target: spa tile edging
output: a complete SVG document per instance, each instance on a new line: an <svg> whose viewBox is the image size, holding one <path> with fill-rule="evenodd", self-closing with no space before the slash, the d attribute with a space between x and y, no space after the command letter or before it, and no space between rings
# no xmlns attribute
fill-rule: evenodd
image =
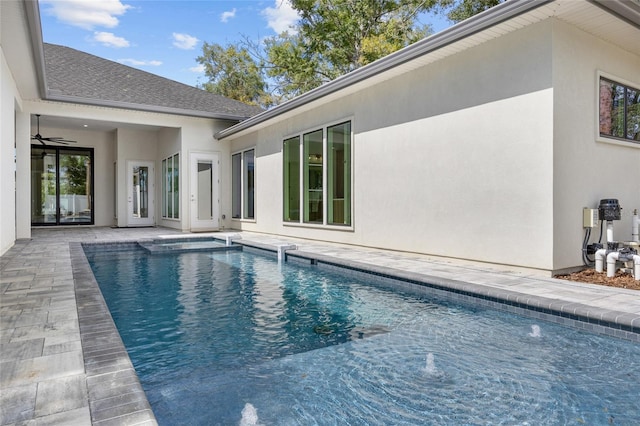
<svg viewBox="0 0 640 426"><path fill-rule="evenodd" d="M134 424L157 425L155 417L106 304L82 248L82 243L72 241L69 245L75 289L81 344L83 353L92 425L130 425ZM120 243L122 245L132 245L129 243ZM110 245L117 246L118 242Z"/></svg>

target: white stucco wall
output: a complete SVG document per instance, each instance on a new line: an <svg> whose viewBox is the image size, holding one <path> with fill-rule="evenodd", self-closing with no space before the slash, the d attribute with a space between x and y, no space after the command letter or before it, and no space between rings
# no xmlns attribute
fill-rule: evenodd
<svg viewBox="0 0 640 426"><path fill-rule="evenodd" d="M4 254L14 243L16 238L15 215L15 152L14 148L15 134L15 115L16 105L20 99L14 80L4 56L4 52L0 46L0 121L2 125L0 129L0 183L0 198L2 207L0 209L0 255Z"/></svg>
<svg viewBox="0 0 640 426"><path fill-rule="evenodd" d="M614 222L614 238L619 241L631 240L631 217L633 209L640 209L640 143L626 142L608 143L598 139L598 72L606 73L607 77L640 88L640 57L560 21L555 21L554 26L553 74L554 78L554 187L554 267L558 269L581 265L581 246L584 235L582 225L582 207L597 208L600 199L617 198L622 208L622 220ZM592 230L592 241L597 241L599 229ZM640 40L640 29L635 40Z"/></svg>
<svg viewBox="0 0 640 426"><path fill-rule="evenodd" d="M548 270L552 268L553 111L551 22L547 21L523 29L319 107L232 141L231 151L257 145L257 177L256 222L233 222L243 229L417 252L427 254ZM354 135L353 201L354 205L353 232L282 225L282 141L285 137L316 129L345 119L352 119Z"/></svg>

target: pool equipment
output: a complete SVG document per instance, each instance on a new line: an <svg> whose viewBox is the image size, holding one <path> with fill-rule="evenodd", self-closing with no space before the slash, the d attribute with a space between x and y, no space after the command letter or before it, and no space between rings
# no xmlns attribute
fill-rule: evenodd
<svg viewBox="0 0 640 426"><path fill-rule="evenodd" d="M596 272L604 272L606 262L607 277L614 277L619 263L625 263L624 269L633 274L635 280L640 281L640 257L638 253L639 241L638 230L640 226L640 219L636 208L632 217L632 242L619 242L614 240L613 233L613 221L621 219L621 208L617 199L601 199L597 210L585 208L583 212L583 226L586 230L583 245L583 262L588 266L595 263ZM600 221L601 231L598 243L588 244L591 228L595 227L596 221ZM605 245L601 244L602 234L602 226L606 221L606 236ZM590 260L589 255L595 255L595 261Z"/></svg>

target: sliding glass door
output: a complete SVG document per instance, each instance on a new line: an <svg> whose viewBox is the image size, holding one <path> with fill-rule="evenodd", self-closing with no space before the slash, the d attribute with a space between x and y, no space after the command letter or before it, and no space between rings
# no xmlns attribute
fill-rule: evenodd
<svg viewBox="0 0 640 426"><path fill-rule="evenodd" d="M94 224L93 197L93 149L73 148L31 145L31 225L59 225Z"/></svg>

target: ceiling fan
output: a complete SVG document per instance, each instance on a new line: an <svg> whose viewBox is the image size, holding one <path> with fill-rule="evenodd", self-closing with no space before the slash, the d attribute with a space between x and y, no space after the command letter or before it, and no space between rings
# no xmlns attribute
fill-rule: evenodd
<svg viewBox="0 0 640 426"><path fill-rule="evenodd" d="M71 140L67 140L61 137L43 137L40 133L39 124L40 114L36 114L37 122L37 131L36 135L31 137L32 140L38 140L42 145L46 146L48 144L44 142L63 144L67 145L70 143L76 143L76 141Z"/></svg>

